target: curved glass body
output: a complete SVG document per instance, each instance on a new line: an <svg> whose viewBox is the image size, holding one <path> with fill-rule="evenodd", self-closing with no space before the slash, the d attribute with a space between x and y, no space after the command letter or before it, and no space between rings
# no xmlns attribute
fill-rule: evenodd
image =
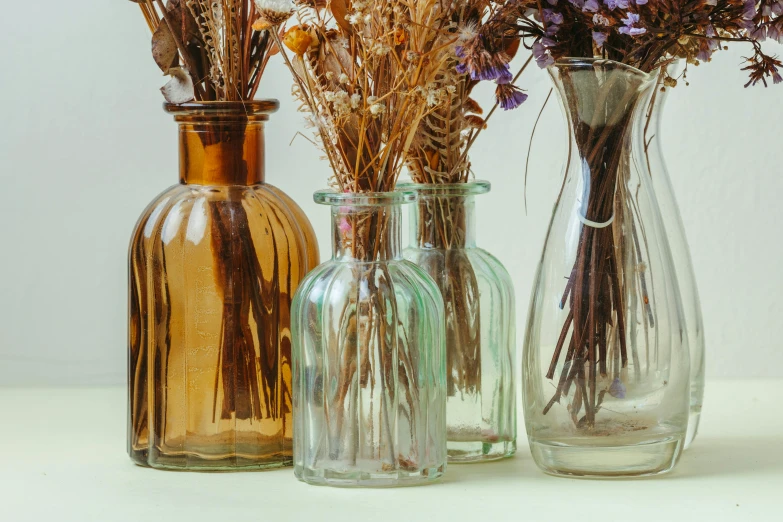
<svg viewBox="0 0 783 522"><path fill-rule="evenodd" d="M263 125L277 102L238 103L210 103L167 106L180 126L180 184L168 189L149 205L137 224L130 246L129 389L128 452L135 463L158 468L196 470L262 469L292 464L291 346L290 303L302 277L318 263L317 243L312 228L300 208L279 190L263 181Z"/></svg>
<svg viewBox="0 0 783 522"><path fill-rule="evenodd" d="M662 86L662 75L658 86L651 94L647 102L644 141L647 145L646 163L652 180L652 184L661 212L662 219L670 247L681 295L686 320L689 343L691 367L690 378L690 413L685 445L686 450L697 434L703 402L705 378L705 336L700 299L693 265L683 223L662 150L661 135L661 120L665 103L671 88ZM675 79L682 67L678 63L672 63L668 69L668 74Z"/></svg>
<svg viewBox="0 0 783 522"><path fill-rule="evenodd" d="M689 413L689 357L686 325L675 270L659 209L644 158L644 102L656 85L656 77L610 60L571 60L560 61L549 68L566 116L569 132L568 157L563 188L554 210L532 294L524 352L524 401L526 426L534 460L545 471L552 474L607 477L648 475L666 472L675 465L683 448Z"/></svg>
<svg viewBox="0 0 783 522"><path fill-rule="evenodd" d="M477 462L510 456L516 451L515 352L515 317L513 284L507 271L496 258L476 245L474 197L489 192L490 184L484 180L468 183L419 185L415 184L398 184L399 189L416 191L419 197L417 204L411 206L411 245L403 251L405 258L421 267L437 284L444 298L447 360L447 448L450 462Z"/></svg>
<svg viewBox="0 0 783 522"><path fill-rule="evenodd" d="M403 259L400 244L400 203L413 201L413 193L342 194L324 190L315 194L316 202L332 205L333 257L307 276L295 297L292 310L294 351L294 469L298 479L313 484L340 486L387 486L412 485L436 479L443 473L446 463L445 414L445 356L443 330L443 301L433 281L419 267Z"/></svg>

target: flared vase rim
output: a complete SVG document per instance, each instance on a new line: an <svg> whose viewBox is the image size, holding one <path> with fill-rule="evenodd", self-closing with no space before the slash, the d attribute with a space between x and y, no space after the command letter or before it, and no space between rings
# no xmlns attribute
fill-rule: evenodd
<svg viewBox="0 0 783 522"><path fill-rule="evenodd" d="M555 61L553 64L548 66L548 70L563 69L594 69L601 66L610 66L634 75L639 77L644 82L652 82L657 78L657 74L654 72L648 73L630 65L615 61L610 59L600 58L568 57L564 57ZM656 72L660 68L656 67Z"/></svg>
<svg viewBox="0 0 783 522"><path fill-rule="evenodd" d="M397 190L408 191L412 191L418 194L420 198L429 197L462 197L486 194L491 190L491 182L484 180L472 180L467 182L453 183L435 183L431 184L410 182L397 183Z"/></svg>
<svg viewBox="0 0 783 522"><path fill-rule="evenodd" d="M260 100L230 101L196 101L179 104L164 103L163 107L166 112L174 116L176 121L187 120L217 120L264 121L269 120L269 115L279 110L280 102L276 99L262 99Z"/></svg>
<svg viewBox="0 0 783 522"><path fill-rule="evenodd" d="M313 199L317 204L345 207L380 207L404 204L413 202L417 200L418 196L416 192L411 190L398 190L387 192L342 192L332 189L325 189L314 192Z"/></svg>

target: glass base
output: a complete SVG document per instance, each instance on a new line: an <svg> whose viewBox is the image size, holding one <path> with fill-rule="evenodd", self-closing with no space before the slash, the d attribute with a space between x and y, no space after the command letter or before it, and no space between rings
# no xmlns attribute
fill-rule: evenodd
<svg viewBox="0 0 783 522"><path fill-rule="evenodd" d="M531 451L536 464L546 473L559 476L609 478L641 477L662 474L671 470L679 459L684 437L676 437L636 445L616 446L570 446L532 440L530 442Z"/></svg>
<svg viewBox="0 0 783 522"><path fill-rule="evenodd" d="M692 407L689 416L687 431L685 439L684 448L687 450L691 445L697 434L700 421L701 411L701 407Z"/></svg>
<svg viewBox="0 0 783 522"><path fill-rule="evenodd" d="M294 471L296 476L300 481L313 485L340 487L398 487L422 485L432 482L442 476L445 469L445 463L441 466L414 471L395 470L388 472L369 472L355 469L343 471L305 468L296 466Z"/></svg>
<svg viewBox="0 0 783 522"><path fill-rule="evenodd" d="M262 459L258 458L250 458L239 456L229 456L221 458L207 459L195 454L184 454L164 456L158 454L149 459L149 451L137 451L130 455L132 461L140 466L163 470L180 471L254 471L269 470L293 466L292 455L279 454L266 456Z"/></svg>
<svg viewBox="0 0 783 522"><path fill-rule="evenodd" d="M448 463L473 463L491 461L511 457L516 451L516 441L510 441L488 442L480 441L447 441L448 459Z"/></svg>

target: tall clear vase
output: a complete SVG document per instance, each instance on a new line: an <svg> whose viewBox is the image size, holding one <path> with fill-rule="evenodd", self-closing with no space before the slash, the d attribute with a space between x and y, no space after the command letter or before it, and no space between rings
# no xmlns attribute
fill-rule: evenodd
<svg viewBox="0 0 783 522"><path fill-rule="evenodd" d="M687 328L674 264L658 204L644 158L643 125L645 102L656 85L657 77L609 60L567 58L548 68L566 116L569 138L564 184L554 210L532 294L524 351L524 400L526 427L534 460L546 472L557 475L614 477L651 475L670 471L678 461L685 440L690 405L689 360Z"/></svg>
<svg viewBox="0 0 783 522"><path fill-rule="evenodd" d="M490 184L484 181L444 184L398 184L400 190L413 190L419 194L418 204L411 206L411 241L404 256L425 270L437 284L444 298L447 360L447 441L449 461L465 463L486 461L511 456L516 449L515 330L514 290L510 276L501 263L488 252L477 245L475 218L475 197L490 191Z"/></svg>
<svg viewBox="0 0 783 522"><path fill-rule="evenodd" d="M660 208L664 227L667 235L678 280L686 319L690 353L690 410L688 428L685 443L686 450L693 441L698 431L703 401L705 381L705 337L701 306L695 273L683 223L663 153L662 146L661 121L665 103L671 90L664 82L665 75L660 73L658 85L648 98L646 107L643 133L646 153L644 158ZM669 77L676 78L682 68L678 61L669 65L667 72Z"/></svg>
<svg viewBox="0 0 783 522"><path fill-rule="evenodd" d="M403 259L401 244L401 204L414 201L415 193L403 192L359 194L322 191L315 194L316 202L331 206L333 257L308 275L296 295L293 304L293 344L294 471L298 479L311 484L339 486L396 486L421 484L440 477L446 466L446 402L443 300L434 282L419 267Z"/></svg>

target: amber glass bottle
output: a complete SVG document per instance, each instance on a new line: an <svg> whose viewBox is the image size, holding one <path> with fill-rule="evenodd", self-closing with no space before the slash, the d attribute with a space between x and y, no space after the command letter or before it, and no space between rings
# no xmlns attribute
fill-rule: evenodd
<svg viewBox="0 0 783 522"><path fill-rule="evenodd" d="M300 281L319 262L316 238L302 210L284 193L264 181L264 123L277 107L276 101L194 103L166 106L179 125L180 183L163 192L142 214L130 244L129 363L129 454L135 463L158 468L204 470L258 469L291 465L292 459L290 303Z"/></svg>

